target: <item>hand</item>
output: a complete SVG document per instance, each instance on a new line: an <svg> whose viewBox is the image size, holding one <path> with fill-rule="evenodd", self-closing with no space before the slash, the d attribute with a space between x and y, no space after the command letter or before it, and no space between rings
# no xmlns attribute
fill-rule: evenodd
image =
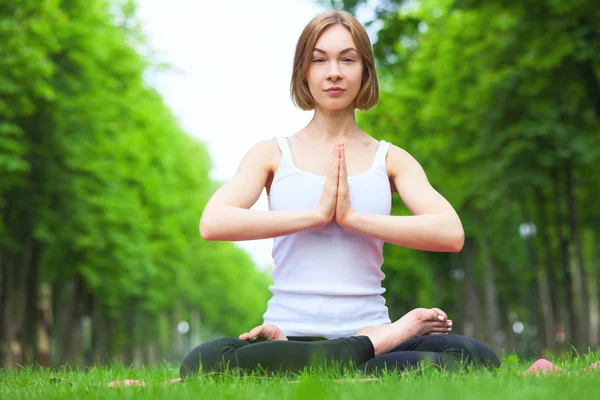
<svg viewBox="0 0 600 400"><path fill-rule="evenodd" d="M338 188L338 184L340 168L340 145L335 145L331 158L329 168L323 188L322 194L319 203L317 204L316 211L322 220L323 224L327 224L333 221L335 217Z"/></svg>
<svg viewBox="0 0 600 400"><path fill-rule="evenodd" d="M345 153L345 148L343 144L341 144L340 156L339 179L337 194L337 201L335 215L335 219L337 223L343 226L353 213L355 212L350 203L350 199L349 192L350 192L347 175L347 171Z"/></svg>
<svg viewBox="0 0 600 400"><path fill-rule="evenodd" d="M452 331L452 321L448 319L446 313L437 308L426 309L424 308L418 308L409 312L400 319L406 319L414 328L416 335L419 336L448 333Z"/></svg>
<svg viewBox="0 0 600 400"><path fill-rule="evenodd" d="M287 340L287 338L283 332L275 325L268 324L266 325L261 325L254 328L248 332L240 335L238 339L245 340L255 342L277 340Z"/></svg>

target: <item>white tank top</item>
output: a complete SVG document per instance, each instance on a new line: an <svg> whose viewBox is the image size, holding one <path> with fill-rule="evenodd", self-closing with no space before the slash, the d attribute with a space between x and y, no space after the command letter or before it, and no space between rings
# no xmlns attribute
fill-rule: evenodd
<svg viewBox="0 0 600 400"><path fill-rule="evenodd" d="M352 336L363 326L375 326L391 323L383 295L385 291L381 284L385 276L381 270L383 241L346 229L334 222L317 229L312 229L274 238L272 254L274 260L273 283L269 288L273 295L268 304L263 323L277 325L288 336L322 336L328 338ZM321 197L325 177L302 171L293 164L288 138L278 137L277 141L282 154L280 165L271 185L269 197L269 210L313 210ZM349 177L350 199L353 208L360 213L390 215L392 203L390 185L386 170L385 162L390 143L380 140L374 161L370 168L361 174Z"/></svg>

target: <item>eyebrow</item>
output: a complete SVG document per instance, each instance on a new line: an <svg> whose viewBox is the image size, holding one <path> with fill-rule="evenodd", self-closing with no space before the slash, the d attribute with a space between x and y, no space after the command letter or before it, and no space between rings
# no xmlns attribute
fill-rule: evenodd
<svg viewBox="0 0 600 400"><path fill-rule="evenodd" d="M357 54L358 52L355 48L351 47L348 48L346 48L341 51L340 50L340 54L343 54L351 51L355 51ZM325 54L327 53L325 51L315 47L313 51L318 52Z"/></svg>

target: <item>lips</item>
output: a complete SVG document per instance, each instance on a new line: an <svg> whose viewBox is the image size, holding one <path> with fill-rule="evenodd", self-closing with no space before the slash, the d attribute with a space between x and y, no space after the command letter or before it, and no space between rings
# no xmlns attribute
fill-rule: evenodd
<svg viewBox="0 0 600 400"><path fill-rule="evenodd" d="M337 87L331 88L330 88L324 91L326 92L328 96L332 97L336 97L341 96L344 92L346 90Z"/></svg>

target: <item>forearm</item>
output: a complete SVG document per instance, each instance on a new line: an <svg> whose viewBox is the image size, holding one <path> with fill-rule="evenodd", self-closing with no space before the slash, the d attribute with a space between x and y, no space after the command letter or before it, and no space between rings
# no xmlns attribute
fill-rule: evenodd
<svg viewBox="0 0 600 400"><path fill-rule="evenodd" d="M410 216L396 216L365 214L354 212L343 225L348 229L357 232L400 246L419 250L445 252L457 252L461 250L464 242L464 234L461 222L457 216L450 214L429 214Z"/></svg>
<svg viewBox="0 0 600 400"><path fill-rule="evenodd" d="M200 223L200 234L205 240L228 241L242 241L272 238L295 233L303 230L317 227L324 224L323 220L316 211L273 211L251 210L228 206L221 206L204 213Z"/></svg>

